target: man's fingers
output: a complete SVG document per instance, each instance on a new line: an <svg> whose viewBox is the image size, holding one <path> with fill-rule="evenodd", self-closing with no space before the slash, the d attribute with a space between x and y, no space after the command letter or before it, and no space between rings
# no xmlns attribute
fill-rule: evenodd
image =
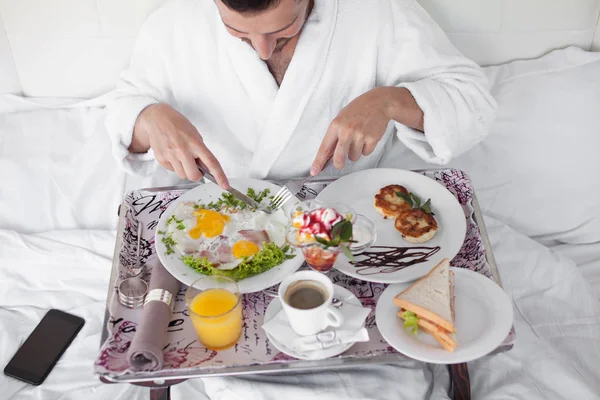
<svg viewBox="0 0 600 400"><path fill-rule="evenodd" d="M364 142L361 140L355 140L357 141L353 141L349 148L348 157L351 161L355 162L359 160L363 153Z"/></svg>
<svg viewBox="0 0 600 400"><path fill-rule="evenodd" d="M366 141L363 148L362 149L362 155L367 156L371 154L375 149L378 143L377 141Z"/></svg>
<svg viewBox="0 0 600 400"><path fill-rule="evenodd" d="M186 179L186 176L185 171L181 162L177 161L173 161L171 164L173 167L176 173L180 179Z"/></svg>
<svg viewBox="0 0 600 400"><path fill-rule="evenodd" d="M198 147L197 156L215 178L219 186L224 190L229 188L229 182L219 162L209 149L202 142Z"/></svg>
<svg viewBox="0 0 600 400"><path fill-rule="evenodd" d="M334 152L333 159L335 168L339 170L343 169L346 163L351 144L352 144L351 139L349 134L344 136L340 135L337 145Z"/></svg>
<svg viewBox="0 0 600 400"><path fill-rule="evenodd" d="M174 167L173 166L170 162L163 159L161 159L157 158L157 160L161 166L162 166L166 169L170 171L174 171Z"/></svg>
<svg viewBox="0 0 600 400"><path fill-rule="evenodd" d="M337 135L331 126L330 127L323 140L311 167L310 172L311 175L314 176L318 175L322 170L329 159L333 156L337 143Z"/></svg>
<svg viewBox="0 0 600 400"><path fill-rule="evenodd" d="M181 161L183 167L186 175L189 180L194 181L198 181L202 178L203 174L198 168L194 157L190 155L186 155Z"/></svg>

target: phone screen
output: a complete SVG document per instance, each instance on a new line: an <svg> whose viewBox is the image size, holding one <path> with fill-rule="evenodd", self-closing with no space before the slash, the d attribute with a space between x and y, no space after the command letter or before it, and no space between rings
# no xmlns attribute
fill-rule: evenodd
<svg viewBox="0 0 600 400"><path fill-rule="evenodd" d="M58 310L53 309L47 313L16 353L3 371L8 375L35 385L41 384L64 352L68 347L84 324L84 319Z"/></svg>

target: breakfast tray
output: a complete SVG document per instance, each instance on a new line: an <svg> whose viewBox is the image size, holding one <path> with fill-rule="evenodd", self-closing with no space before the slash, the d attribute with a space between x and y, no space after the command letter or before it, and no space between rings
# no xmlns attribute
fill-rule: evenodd
<svg viewBox="0 0 600 400"><path fill-rule="evenodd" d="M128 276L125 270L136 262L137 233L135 229L141 222L144 226L139 256L149 269L143 278L149 282L152 266L159 262L154 247L154 233L160 216L176 198L198 185L188 185L175 187L143 189L133 191L127 194L120 208L120 217L109 289L100 351L95 363L95 372L104 382L145 382L159 384L190 378L214 376L303 371L312 371L371 363L389 363L406 358L386 343L376 327L374 310L377 300L387 285L362 281L342 274L334 270L328 275L335 283L348 289L360 299L364 306L373 308L365 323L370 338L369 342L357 343L344 353L336 357L315 361L297 360L279 352L268 340L262 328L264 312L272 298L262 292L243 295L243 333L239 341L233 348L218 352L206 349L197 340L195 332L187 314L184 298L185 288L184 284L177 295L171 322L168 329L168 342L164 349L164 366L162 370L151 372L133 372L126 356L143 309L127 309L119 304L116 294L117 281ZM467 230L464 245L451 263L454 267L466 268L481 273L502 286L483 220L470 178L463 171L451 169L417 171L447 187L457 198L463 209L467 223ZM318 178L310 181L297 196L303 200L315 197L336 178ZM515 338L514 328L510 333L496 352L510 350Z"/></svg>

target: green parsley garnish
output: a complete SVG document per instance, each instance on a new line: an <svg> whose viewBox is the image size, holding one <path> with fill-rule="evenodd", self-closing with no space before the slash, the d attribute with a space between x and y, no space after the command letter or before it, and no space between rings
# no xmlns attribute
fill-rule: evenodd
<svg viewBox="0 0 600 400"><path fill-rule="evenodd" d="M177 229L180 230L185 230L185 224L184 226L183 222L178 222L176 226Z"/></svg>
<svg viewBox="0 0 600 400"><path fill-rule="evenodd" d="M224 209L230 211L252 209L242 201L238 199L232 194L227 192L223 192L220 198L207 204L203 204L195 205L194 208L213 209L218 211ZM265 189L257 193L255 189L249 187L247 191L247 196L260 203L270 194L270 189Z"/></svg>
<svg viewBox="0 0 600 400"><path fill-rule="evenodd" d="M253 188L248 188L247 192L247 196L251 198L257 202L257 203L261 203L270 193L270 189L265 189L257 193L256 192Z"/></svg>
<svg viewBox="0 0 600 400"><path fill-rule="evenodd" d="M171 233L168 233L170 234L164 236L161 240L161 242L165 244L166 250L166 251L165 255L169 255L174 253L174 251L173 246L177 246L177 242L171 237Z"/></svg>
<svg viewBox="0 0 600 400"><path fill-rule="evenodd" d="M409 311L405 311L402 313L402 317L404 320L404 325L405 327L410 329L412 334L416 334L418 331L418 325L419 317L413 312Z"/></svg>
<svg viewBox="0 0 600 400"><path fill-rule="evenodd" d="M420 198L415 194L410 191L409 195L399 191L395 194L401 198L405 201L413 208L419 209L427 214L434 215L431 210L431 199L428 199L423 205Z"/></svg>
<svg viewBox="0 0 600 400"><path fill-rule="evenodd" d="M164 235L167 233L164 231L159 230L156 232L160 235Z"/></svg>
<svg viewBox="0 0 600 400"><path fill-rule="evenodd" d="M251 258L246 258L235 268L231 270L221 270L213 266L206 257L197 258L192 255L182 257L181 260L188 266L200 274L209 275L227 276L237 281L263 273L287 260L295 257L293 249L287 244L280 247L272 243L265 243L263 248Z"/></svg>
<svg viewBox="0 0 600 400"><path fill-rule="evenodd" d="M178 223L176 224L180 224L184 221L177 219L173 214L166 222L166 226L168 226L173 222Z"/></svg>

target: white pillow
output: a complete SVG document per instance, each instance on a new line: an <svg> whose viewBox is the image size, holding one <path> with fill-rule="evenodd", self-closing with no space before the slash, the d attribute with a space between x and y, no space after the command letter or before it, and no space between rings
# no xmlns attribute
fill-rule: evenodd
<svg viewBox="0 0 600 400"><path fill-rule="evenodd" d="M105 96L89 100L51 98L43 99L33 99L10 95L0 95L0 175L3 179L0 188L0 229L9 229L24 233L32 233L63 229L116 229L118 221L117 211L125 193L134 189L184 183L174 173L161 169L149 177L128 176L112 155L110 139L105 130Z"/></svg>
<svg viewBox="0 0 600 400"><path fill-rule="evenodd" d="M574 47L555 51L539 59L513 62L484 69L492 86L492 93L498 102L497 118L487 139L468 152L450 162L450 166L463 169L471 176L484 213L501 220L525 234L545 243L556 241L568 243L590 243L600 241L600 53L590 53ZM393 148L382 161L381 165L409 168L425 167L396 142Z"/></svg>
<svg viewBox="0 0 600 400"><path fill-rule="evenodd" d="M117 206L121 203L125 180L125 173L121 171L112 156L109 140L103 129L104 112L101 108L39 109L17 112L6 112L6 106L0 114L0 168L2 179L0 187L0 228L15 230L24 233L38 232L56 229L115 229L117 222Z"/></svg>

